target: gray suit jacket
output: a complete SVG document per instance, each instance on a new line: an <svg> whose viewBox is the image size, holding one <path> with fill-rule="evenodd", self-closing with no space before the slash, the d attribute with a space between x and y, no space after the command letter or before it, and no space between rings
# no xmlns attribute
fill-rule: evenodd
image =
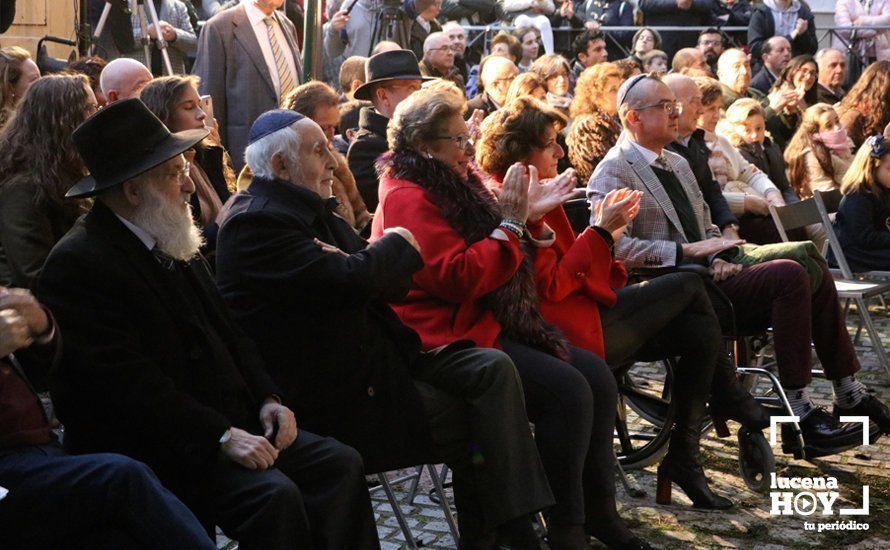
<svg viewBox="0 0 890 550"><path fill-rule="evenodd" d="M264 112L278 108L279 99L270 73L244 7L239 5L214 15L203 27L198 44L197 56L193 72L201 78L201 93L212 95L214 115L219 124L219 130L222 141L229 152L236 171L240 171L244 164L243 154L247 143L249 130L254 121ZM293 56L299 79L303 73L295 28L286 17L278 16Z"/></svg>
<svg viewBox="0 0 890 550"><path fill-rule="evenodd" d="M677 262L677 243L688 242L676 211L668 195L652 169L639 152L625 133L597 167L589 180L587 190L588 200L592 203L603 198L609 191L621 188L644 191L639 213L627 227L624 236L615 244L615 256L631 268L673 267ZM688 163L683 157L664 149L664 156L683 185L697 218L701 234L708 238L722 235L720 231L712 222L709 209Z"/></svg>

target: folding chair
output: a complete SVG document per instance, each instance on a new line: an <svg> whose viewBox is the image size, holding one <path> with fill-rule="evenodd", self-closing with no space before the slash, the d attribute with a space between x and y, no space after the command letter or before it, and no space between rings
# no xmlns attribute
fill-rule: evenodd
<svg viewBox="0 0 890 550"><path fill-rule="evenodd" d="M859 273L853 273L848 264L843 254L842 248L833 231L830 235L834 240L829 239L829 244L839 266L839 271L846 279L879 279L883 280L890 279L890 271L873 270ZM824 205L824 209L819 209L823 219L823 225L827 227L833 227L833 222L829 215L837 212L843 195L839 189L834 189L830 191L815 191L814 194L817 198Z"/></svg>
<svg viewBox="0 0 890 550"><path fill-rule="evenodd" d="M411 481L414 488L425 467L434 485L434 490L438 496L438 503L443 512L456 547L459 546L459 533L456 521L452 511L450 501L444 492L443 479L437 471L435 465L429 464L418 466L413 474L409 474L390 480L385 471L375 475L380 485L369 487L369 492L373 493L382 490L386 496L406 541L405 547L411 549L417 549L419 545L412 532L397 497L392 489L393 485L397 485ZM410 492L415 492L413 487ZM423 546L422 540L419 546Z"/></svg>
<svg viewBox="0 0 890 550"><path fill-rule="evenodd" d="M840 299L852 301L857 305L857 310L866 328L879 361L886 373L890 376L890 363L876 328L867 309L868 300L890 291L890 283L873 282L854 279L844 258L842 249L831 224L825 204L818 191L814 196L800 202L778 207L770 205L770 212L780 235L785 243L789 241L786 231L814 224L822 224L826 231L829 239L829 246L840 264L842 277L836 277L834 282Z"/></svg>

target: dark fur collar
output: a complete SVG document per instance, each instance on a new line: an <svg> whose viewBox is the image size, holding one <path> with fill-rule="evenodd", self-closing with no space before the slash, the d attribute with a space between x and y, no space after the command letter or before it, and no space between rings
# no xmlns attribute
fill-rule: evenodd
<svg viewBox="0 0 890 550"><path fill-rule="evenodd" d="M488 237L502 220L496 197L486 185L478 172L472 171L466 181L461 181L448 166L438 160L425 158L413 151L388 152L379 158L377 164L378 174L382 177L413 182L429 192L432 200L441 210L447 222L469 245ZM534 266L535 247L524 240L522 244L524 258L515 275L505 284L482 298L481 304L492 312L502 327L502 336L539 349L566 360L569 356L567 342L557 329L546 323L540 313Z"/></svg>

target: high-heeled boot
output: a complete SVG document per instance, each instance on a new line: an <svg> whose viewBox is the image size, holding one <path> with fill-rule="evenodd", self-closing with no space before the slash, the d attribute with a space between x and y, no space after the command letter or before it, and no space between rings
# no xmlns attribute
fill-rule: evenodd
<svg viewBox="0 0 890 550"><path fill-rule="evenodd" d="M692 501L695 508L722 510L731 508L734 504L729 500L714 493L708 485L708 481L699 462L699 445L700 431L696 422L691 425L677 422L672 428L668 452L657 469L657 484L656 503L667 505L671 503L672 482L677 484Z"/></svg>
<svg viewBox="0 0 890 550"><path fill-rule="evenodd" d="M731 419L738 422L750 431L759 431L766 428L770 425L770 415L769 410L756 400L742 384L726 353L720 352L712 380L710 404L709 411L713 419L718 437L726 437L730 435L726 421Z"/></svg>

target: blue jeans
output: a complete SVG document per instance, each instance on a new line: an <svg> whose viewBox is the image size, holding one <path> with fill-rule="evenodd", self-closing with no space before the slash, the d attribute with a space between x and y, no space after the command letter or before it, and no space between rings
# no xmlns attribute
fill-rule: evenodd
<svg viewBox="0 0 890 550"><path fill-rule="evenodd" d="M0 502L0 548L112 548L119 549L138 548L215 550L216 546L191 511L161 484L149 467L137 461L115 454L68 455L56 444L0 451L0 485L10 490L8 496Z"/></svg>

